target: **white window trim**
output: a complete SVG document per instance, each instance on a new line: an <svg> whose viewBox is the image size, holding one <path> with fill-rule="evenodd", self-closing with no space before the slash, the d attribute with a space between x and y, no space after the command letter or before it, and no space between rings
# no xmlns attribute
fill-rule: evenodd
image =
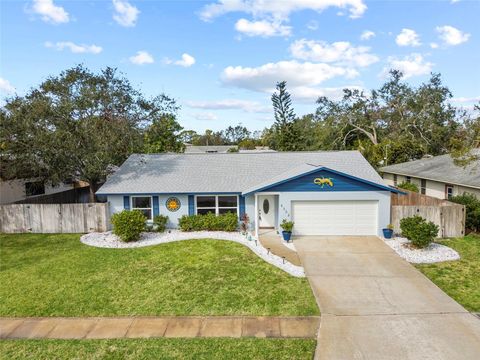
<svg viewBox="0 0 480 360"><path fill-rule="evenodd" d="M130 196L130 210L150 210L151 217L146 219L148 220L146 221L153 221L153 196L145 195L137 195L135 196ZM144 198L146 197L150 198L150 203L151 207L149 208L134 208L133 205L133 198Z"/></svg>
<svg viewBox="0 0 480 360"><path fill-rule="evenodd" d="M238 195L226 194L206 194L204 195L195 195L195 214L198 215L198 209L215 209L215 214L216 216L220 215L219 213L219 209L236 209L236 215L239 216L239 197ZM219 207L219 203L218 198L223 196L235 196L237 199L237 206L235 207ZM198 197L215 197L215 207L198 207L197 205L197 201Z"/></svg>

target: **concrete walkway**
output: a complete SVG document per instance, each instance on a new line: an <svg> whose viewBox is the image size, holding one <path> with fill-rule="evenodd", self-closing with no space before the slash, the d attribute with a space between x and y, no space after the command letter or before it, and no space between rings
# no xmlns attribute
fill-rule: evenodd
<svg viewBox="0 0 480 360"><path fill-rule="evenodd" d="M283 244L281 237L277 234L275 230L267 230L261 229L259 232L259 238L260 242L265 248L269 249L274 254L280 257L284 257L290 263L297 266L301 266L300 260L296 252L290 249Z"/></svg>
<svg viewBox="0 0 480 360"><path fill-rule="evenodd" d="M480 321L448 296L412 266L398 256L378 237L312 237L295 238L294 243L322 313L316 355L316 359L377 359L381 360L394 359L450 359L475 360L480 359Z"/></svg>
<svg viewBox="0 0 480 360"><path fill-rule="evenodd" d="M38 338L61 339L98 339L131 338L174 337L188 338L205 337L229 337L236 338L245 337L268 338L316 338L320 317L278 317L228 316L222 317L210 316L204 317L190 316L184 317L166 316L162 317L101 317L79 318L0 318L0 338L7 339L31 339Z"/></svg>

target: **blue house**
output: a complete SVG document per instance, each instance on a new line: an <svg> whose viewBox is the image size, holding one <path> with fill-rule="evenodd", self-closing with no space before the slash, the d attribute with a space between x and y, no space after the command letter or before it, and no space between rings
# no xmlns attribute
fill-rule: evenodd
<svg viewBox="0 0 480 360"><path fill-rule="evenodd" d="M178 219L184 215L213 213L218 215L231 212L238 215L249 214L251 230L257 233L262 227L280 230L279 225L283 219L295 221L294 235L381 235L381 231L390 221L390 193L398 191L387 186L378 174L358 151L330 151L326 152L292 152L201 154L135 154L129 157L98 191L97 195L107 196L110 212L114 213L127 209L137 209L143 212L151 222L156 214L163 214L169 217L168 227L174 228L178 226Z"/></svg>

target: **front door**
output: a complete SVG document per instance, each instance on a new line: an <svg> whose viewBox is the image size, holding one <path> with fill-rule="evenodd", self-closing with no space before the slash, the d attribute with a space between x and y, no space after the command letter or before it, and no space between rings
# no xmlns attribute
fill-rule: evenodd
<svg viewBox="0 0 480 360"><path fill-rule="evenodd" d="M275 214L274 195L258 195L258 206L259 228L275 228Z"/></svg>

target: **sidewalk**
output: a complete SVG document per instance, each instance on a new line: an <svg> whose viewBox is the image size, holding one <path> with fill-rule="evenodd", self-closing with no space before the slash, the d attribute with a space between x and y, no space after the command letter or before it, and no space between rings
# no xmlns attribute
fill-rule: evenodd
<svg viewBox="0 0 480 360"><path fill-rule="evenodd" d="M167 316L159 317L103 317L69 318L52 317L44 318L0 318L0 339L31 339L38 338L61 339L101 339L126 338L177 337L187 338L206 337L229 337L236 338L245 337L268 338L316 338L320 317L265 317L243 316L187 316L183 317Z"/></svg>
<svg viewBox="0 0 480 360"><path fill-rule="evenodd" d="M302 265L298 256L296 252L290 249L283 244L280 235L276 234L275 230L259 230L259 238L260 242L265 248L269 249L274 254L280 257L285 257L286 260L292 264L298 266Z"/></svg>

